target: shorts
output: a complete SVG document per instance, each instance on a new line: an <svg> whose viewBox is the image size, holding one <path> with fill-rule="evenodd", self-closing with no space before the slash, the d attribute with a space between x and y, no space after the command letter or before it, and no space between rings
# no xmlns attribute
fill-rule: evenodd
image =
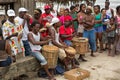
<svg viewBox="0 0 120 80"><path fill-rule="evenodd" d="M46 65L47 63L47 62L44 56L38 51L32 51L31 54L33 56L39 61L40 61L41 66L42 65Z"/></svg>
<svg viewBox="0 0 120 80"><path fill-rule="evenodd" d="M108 44L114 44L115 38L116 37L107 37L108 39Z"/></svg>
<svg viewBox="0 0 120 80"><path fill-rule="evenodd" d="M79 33L83 33L84 29L83 25L79 24L78 29L77 33L78 32Z"/></svg>
<svg viewBox="0 0 120 80"><path fill-rule="evenodd" d="M65 44L68 46L72 46L72 42L69 40L64 40Z"/></svg>
<svg viewBox="0 0 120 80"><path fill-rule="evenodd" d="M103 27L101 25L100 27L94 28L96 33L102 33L103 31Z"/></svg>
<svg viewBox="0 0 120 80"><path fill-rule="evenodd" d="M59 51L58 56L60 60L63 60L66 56L67 58L67 56L64 50L60 48L59 47Z"/></svg>
<svg viewBox="0 0 120 80"><path fill-rule="evenodd" d="M102 35L102 40L103 44L108 43L107 32L104 31Z"/></svg>

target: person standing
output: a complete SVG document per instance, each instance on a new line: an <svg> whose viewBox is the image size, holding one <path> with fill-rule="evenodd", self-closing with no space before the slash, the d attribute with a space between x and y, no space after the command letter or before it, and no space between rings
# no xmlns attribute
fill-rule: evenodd
<svg viewBox="0 0 120 80"><path fill-rule="evenodd" d="M83 37L83 33L84 29L83 22L82 22L85 16L86 16L85 12L86 8L86 5L85 4L81 4L80 7L80 11L77 15L78 23L78 29L77 34L79 37ZM88 61L84 59L82 54L81 53L78 59L82 60L83 61Z"/></svg>
<svg viewBox="0 0 120 80"><path fill-rule="evenodd" d="M116 8L116 13L115 20L116 30L116 34L114 46L112 50L112 54L118 54L116 53L120 52L120 6L119 4Z"/></svg>
<svg viewBox="0 0 120 80"><path fill-rule="evenodd" d="M83 20L83 24L84 28L83 37L84 37L88 38L90 46L91 52L91 56L93 57L96 56L92 53L96 51L96 38L95 31L93 27L94 25L94 20L95 22L94 17L91 13L92 13L92 7L87 7L86 10L86 15L84 19Z"/></svg>
<svg viewBox="0 0 120 80"><path fill-rule="evenodd" d="M51 8L47 3L44 7L45 13L43 13L40 17L39 21L42 26L45 27L46 27L46 23L49 22L50 23L51 22L53 17L50 12L50 8ZM44 37L48 37L49 35L48 30L47 30L43 32L42 35Z"/></svg>
<svg viewBox="0 0 120 80"><path fill-rule="evenodd" d="M112 51L112 45L114 44L115 38L115 22L114 24L115 20L116 19L112 18L111 17L110 22L107 28L106 33L107 31L108 44L108 56L113 56L115 55L111 53Z"/></svg>
<svg viewBox="0 0 120 80"><path fill-rule="evenodd" d="M110 4L109 0L108 1L106 0L105 3L105 7L106 13L109 17L110 15L110 19L112 17L113 19L114 15L114 10L108 6L110 6Z"/></svg>
<svg viewBox="0 0 120 80"><path fill-rule="evenodd" d="M24 47L22 41L21 37L22 39L23 29L21 25L20 26L18 22L14 20L15 14L14 10L11 9L7 11L8 19L3 25L2 28L3 32L3 36L4 40L7 39L8 39L11 49L12 56L15 58L17 54L18 55L22 54L24 57Z"/></svg>
<svg viewBox="0 0 120 80"><path fill-rule="evenodd" d="M77 15L78 23L79 23L78 28L78 32L77 30L79 37L81 37L83 36L83 31L84 29L82 21L84 19L85 15L86 5L85 4L81 4L80 7L80 11Z"/></svg>
<svg viewBox="0 0 120 80"><path fill-rule="evenodd" d="M78 23L77 16L77 12L75 10L75 6L71 6L70 8L71 12L70 14L73 20L73 25L76 32L78 29Z"/></svg>
<svg viewBox="0 0 120 80"><path fill-rule="evenodd" d="M103 28L102 23L102 14L100 12L100 6L99 5L95 5L94 7L94 11L95 15L94 13L95 19L95 21L94 28L96 32L96 45L98 45L98 41L99 39L100 47L100 51L98 52L102 53L103 46L102 39Z"/></svg>
<svg viewBox="0 0 120 80"><path fill-rule="evenodd" d="M47 4L47 5L44 6L45 13L42 14L40 18L40 22L45 28L45 26L47 22L51 22L53 17L50 12L51 7Z"/></svg>
<svg viewBox="0 0 120 80"><path fill-rule="evenodd" d="M108 42L106 30L107 30L107 26L108 26L110 22L110 18L106 13L106 12L105 8L102 8L101 11L103 19L102 20L103 31L102 38L103 45L104 45L106 46L102 49L105 50L107 49Z"/></svg>
<svg viewBox="0 0 120 80"><path fill-rule="evenodd" d="M2 29L0 27L0 67L4 67L9 66L12 62L11 49L11 48L9 44L8 40L3 40L3 38Z"/></svg>
<svg viewBox="0 0 120 80"><path fill-rule="evenodd" d="M54 9L54 4L51 2L49 3L50 9L51 12L50 12L53 17L57 17L57 10Z"/></svg>
<svg viewBox="0 0 120 80"><path fill-rule="evenodd" d="M31 50L28 42L28 37L27 36L29 32L29 22L30 18L27 13L28 10L26 8L22 7L20 9L19 7L18 13L19 11L19 16L18 16L14 19L23 27L23 31L22 40L24 45L25 51L25 56L31 55L30 54Z"/></svg>

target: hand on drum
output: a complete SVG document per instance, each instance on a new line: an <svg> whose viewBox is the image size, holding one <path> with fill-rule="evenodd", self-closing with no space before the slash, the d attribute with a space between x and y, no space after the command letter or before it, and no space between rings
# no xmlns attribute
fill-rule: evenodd
<svg viewBox="0 0 120 80"><path fill-rule="evenodd" d="M52 39L48 39L47 41L46 39L46 44L49 44L50 41L52 41Z"/></svg>
<svg viewBox="0 0 120 80"><path fill-rule="evenodd" d="M78 34L75 32L73 32L72 37L76 36Z"/></svg>
<svg viewBox="0 0 120 80"><path fill-rule="evenodd" d="M70 46L64 45L61 47L64 49L69 47Z"/></svg>
<svg viewBox="0 0 120 80"><path fill-rule="evenodd" d="M48 36L45 38L50 39L51 39L51 36Z"/></svg>

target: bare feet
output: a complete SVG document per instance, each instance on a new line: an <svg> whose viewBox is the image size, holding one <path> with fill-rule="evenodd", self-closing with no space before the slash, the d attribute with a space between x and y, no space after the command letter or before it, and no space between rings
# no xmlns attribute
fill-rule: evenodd
<svg viewBox="0 0 120 80"><path fill-rule="evenodd" d="M49 80L57 80L53 77L49 77Z"/></svg>
<svg viewBox="0 0 120 80"><path fill-rule="evenodd" d="M79 66L75 65L71 67L73 68L71 69L79 68Z"/></svg>
<svg viewBox="0 0 120 80"><path fill-rule="evenodd" d="M93 54L91 54L92 57L97 57Z"/></svg>
<svg viewBox="0 0 120 80"><path fill-rule="evenodd" d="M108 52L108 56L114 57L116 55L109 53Z"/></svg>
<svg viewBox="0 0 120 80"><path fill-rule="evenodd" d="M84 56L81 56L77 59L82 61L84 62L87 62L87 60L82 57Z"/></svg>
<svg viewBox="0 0 120 80"><path fill-rule="evenodd" d="M103 50L100 50L99 53L103 53Z"/></svg>

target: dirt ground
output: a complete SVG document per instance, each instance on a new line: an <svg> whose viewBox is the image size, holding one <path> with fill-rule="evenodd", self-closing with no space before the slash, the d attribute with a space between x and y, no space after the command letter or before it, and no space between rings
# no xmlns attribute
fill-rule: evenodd
<svg viewBox="0 0 120 80"><path fill-rule="evenodd" d="M81 62L80 60L80 68L85 69L89 71L90 71L90 77L84 80L120 80L120 55L118 55L114 57L109 56L107 55L107 51L106 51L102 53L97 53L97 52L95 53L96 57L91 57L89 53L87 53L85 57L88 61L86 62ZM54 77L58 80L68 80L63 77L65 76L57 75ZM46 80L48 79L39 78L35 75L32 79L32 76L31 79L28 80ZM75 57L78 58L78 55ZM33 74L32 75L33 77Z"/></svg>

